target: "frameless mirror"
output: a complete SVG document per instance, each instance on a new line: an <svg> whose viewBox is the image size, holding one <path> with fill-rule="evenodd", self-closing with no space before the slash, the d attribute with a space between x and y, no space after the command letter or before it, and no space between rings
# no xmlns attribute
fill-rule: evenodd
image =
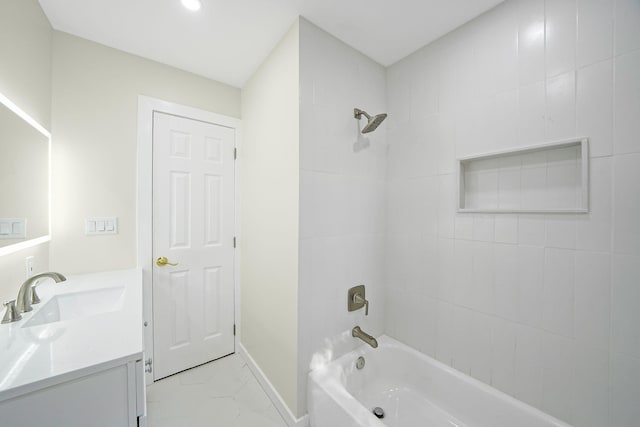
<svg viewBox="0 0 640 427"><path fill-rule="evenodd" d="M49 189L50 161L50 133L3 95L0 93L0 255L12 252L50 240L50 193Z"/></svg>

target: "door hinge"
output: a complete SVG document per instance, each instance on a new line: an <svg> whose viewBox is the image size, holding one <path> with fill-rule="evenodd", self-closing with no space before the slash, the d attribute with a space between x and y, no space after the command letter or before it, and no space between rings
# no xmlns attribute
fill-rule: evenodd
<svg viewBox="0 0 640 427"><path fill-rule="evenodd" d="M236 326L234 323L233 328L233 334L235 337L236 333Z"/></svg>
<svg viewBox="0 0 640 427"><path fill-rule="evenodd" d="M233 248L236 248L236 238L234 235L233 242Z"/></svg>
<svg viewBox="0 0 640 427"><path fill-rule="evenodd" d="M238 159L237 158L237 148L234 148L234 160Z"/></svg>
<svg viewBox="0 0 640 427"><path fill-rule="evenodd" d="M150 373L152 372L152 359L150 358L144 361L146 362L144 363L145 367L145 372Z"/></svg>

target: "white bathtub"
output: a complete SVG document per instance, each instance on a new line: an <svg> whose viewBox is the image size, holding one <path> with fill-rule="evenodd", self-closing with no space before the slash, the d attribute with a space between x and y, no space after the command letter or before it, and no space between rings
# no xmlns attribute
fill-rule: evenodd
<svg viewBox="0 0 640 427"><path fill-rule="evenodd" d="M322 367L316 369L309 374L308 405L311 427L488 427L571 427L566 424L489 386L459 372L384 335L378 341L380 346L376 349L364 346ZM372 413L373 407L380 407L386 412L383 419L376 418ZM366 363L363 369L356 369L356 359L363 355Z"/></svg>

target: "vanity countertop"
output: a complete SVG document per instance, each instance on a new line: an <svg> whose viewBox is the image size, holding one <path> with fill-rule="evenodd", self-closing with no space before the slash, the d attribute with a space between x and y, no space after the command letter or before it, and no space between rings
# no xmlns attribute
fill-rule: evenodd
<svg viewBox="0 0 640 427"><path fill-rule="evenodd" d="M0 325L0 402L5 400L59 383L72 380L123 364L129 361L142 359L143 349L141 271L134 269L81 275L67 276L67 281L58 283L46 279L37 288L41 301L32 312L24 313L21 321ZM65 305L77 296L96 298L97 309L90 299L84 299L82 305L77 305L72 309L85 311L73 319L37 324L47 310L38 313L47 303L63 312L68 309ZM93 310L102 311L96 314Z"/></svg>

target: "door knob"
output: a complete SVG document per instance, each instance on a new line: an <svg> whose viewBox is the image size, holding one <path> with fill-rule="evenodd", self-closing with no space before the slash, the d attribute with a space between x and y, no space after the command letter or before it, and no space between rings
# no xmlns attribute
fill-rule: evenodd
<svg viewBox="0 0 640 427"><path fill-rule="evenodd" d="M166 257L158 257L156 261L157 266L162 267L166 265L176 266L179 264L177 263L170 263Z"/></svg>

